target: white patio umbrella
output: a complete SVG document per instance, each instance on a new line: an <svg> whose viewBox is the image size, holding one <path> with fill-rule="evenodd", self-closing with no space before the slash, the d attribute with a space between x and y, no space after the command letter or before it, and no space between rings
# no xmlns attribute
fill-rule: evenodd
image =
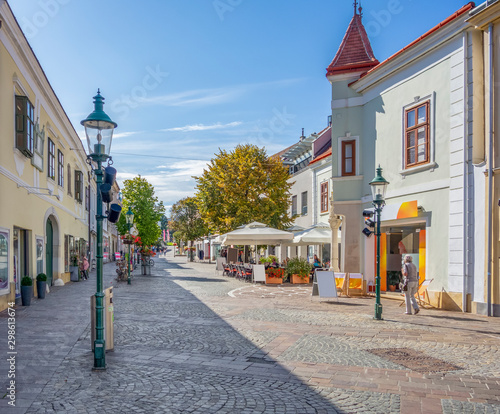
<svg viewBox="0 0 500 414"><path fill-rule="evenodd" d="M320 260L323 261L322 252L322 247L324 244L331 243L332 235L331 229L329 225L325 223L319 223L308 228L301 232L295 233L293 240L294 245L321 245L320 254Z"/></svg>
<svg viewBox="0 0 500 414"><path fill-rule="evenodd" d="M221 236L223 246L224 245L275 245L288 242L289 244L293 239L293 234L289 232L276 229L269 227L262 223L257 222L253 222Z"/></svg>
<svg viewBox="0 0 500 414"><path fill-rule="evenodd" d="M293 240L293 244L298 245L313 245L331 243L331 229L329 225L325 223L319 223L299 232L295 233Z"/></svg>

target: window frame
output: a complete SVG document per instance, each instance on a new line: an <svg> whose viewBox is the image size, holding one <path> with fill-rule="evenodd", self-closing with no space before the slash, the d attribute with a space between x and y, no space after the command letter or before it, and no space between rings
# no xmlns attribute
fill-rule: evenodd
<svg viewBox="0 0 500 414"><path fill-rule="evenodd" d="M431 127L430 112L430 108L431 104L430 99L428 99L410 107L404 109L404 135L403 139L404 153L404 168L407 169L427 164L431 162L430 145L430 131ZM425 128L425 143L418 145L418 130L423 127ZM425 107L426 118L425 122L418 123L418 110L423 107ZM418 161L418 148L423 145L425 145L425 150L426 156L424 161ZM411 112L415 112L415 124L409 128L408 124L408 117ZM411 149L415 149L415 162L411 163L409 161L409 152ZM409 147L409 136L411 133L415 133L415 145Z"/></svg>
<svg viewBox="0 0 500 414"><path fill-rule="evenodd" d="M55 143L50 139L52 138L48 138L48 145L47 158L48 156L47 165L47 175L49 179L55 180Z"/></svg>
<svg viewBox="0 0 500 414"><path fill-rule="evenodd" d="M356 139L346 139L341 141L341 176L356 176ZM351 163L352 170L350 173L346 171L346 161L349 157L346 157L345 150L347 145L352 145L352 153L350 158L352 161L352 165Z"/></svg>
<svg viewBox="0 0 500 414"><path fill-rule="evenodd" d="M69 196L72 196L71 183L72 183L71 174L71 167L69 163L67 165L67 182L68 186L67 193Z"/></svg>
<svg viewBox="0 0 500 414"><path fill-rule="evenodd" d="M291 206L291 216L293 217L297 215L297 195L293 195L292 197Z"/></svg>
<svg viewBox="0 0 500 414"><path fill-rule="evenodd" d="M19 95L15 94L15 117L14 121L15 129L15 147L23 153L27 158L32 158L34 153L35 127L35 123L34 119L35 115L35 108L27 96L23 95ZM21 110L18 111L19 106L21 106Z"/></svg>
<svg viewBox="0 0 500 414"><path fill-rule="evenodd" d="M64 153L60 150L58 148L58 155L57 159L58 169L58 185L62 187L64 187Z"/></svg>
<svg viewBox="0 0 500 414"><path fill-rule="evenodd" d="M325 182L320 183L320 212L323 213L327 213L329 210L328 196L329 188L329 182L327 181L323 181Z"/></svg>
<svg viewBox="0 0 500 414"><path fill-rule="evenodd" d="M82 203L83 199L83 194L82 196L83 188L83 172L79 170L75 170L75 187L74 185L75 191L75 200L80 203Z"/></svg>
<svg viewBox="0 0 500 414"><path fill-rule="evenodd" d="M309 192L305 191L301 193L301 215L303 216L307 215L308 211L308 206L307 197L307 193ZM305 208L305 212L304 210Z"/></svg>

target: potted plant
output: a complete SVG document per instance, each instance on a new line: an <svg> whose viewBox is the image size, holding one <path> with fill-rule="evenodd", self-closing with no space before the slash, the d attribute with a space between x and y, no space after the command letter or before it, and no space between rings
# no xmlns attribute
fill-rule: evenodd
<svg viewBox="0 0 500 414"><path fill-rule="evenodd" d="M80 281L79 280L79 275L78 260L78 256L76 253L72 252L70 256L70 264L69 269L71 274L70 276L70 280L76 282Z"/></svg>
<svg viewBox="0 0 500 414"><path fill-rule="evenodd" d="M31 299L33 295L33 282L32 278L28 276L24 276L21 280L20 285L21 283L21 289L22 305L25 306L30 306L31 302Z"/></svg>
<svg viewBox="0 0 500 414"><path fill-rule="evenodd" d="M39 299L43 299L45 298L46 290L46 284L47 278L46 274L42 273L39 273L36 278L37 294Z"/></svg>
<svg viewBox="0 0 500 414"><path fill-rule="evenodd" d="M269 267L265 270L266 278L266 284L282 284L285 271L283 268L279 268Z"/></svg>
<svg viewBox="0 0 500 414"><path fill-rule="evenodd" d="M311 271L312 267L310 263L305 259L296 257L290 259L287 263L287 268L286 268L290 283L296 284L299 283L309 283L309 275Z"/></svg>
<svg viewBox="0 0 500 414"><path fill-rule="evenodd" d="M396 291L397 287L401 280L401 272L399 271L387 271L387 283L389 287L389 290L393 292Z"/></svg>

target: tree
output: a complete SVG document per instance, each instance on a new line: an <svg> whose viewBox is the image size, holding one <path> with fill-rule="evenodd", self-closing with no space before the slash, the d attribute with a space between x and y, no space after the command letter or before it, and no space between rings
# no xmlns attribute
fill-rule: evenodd
<svg viewBox="0 0 500 414"><path fill-rule="evenodd" d="M200 214L194 198L192 197L188 197L179 201L172 206L171 213L171 221L173 230L175 230L175 234L180 233L181 238L186 241L190 241L190 246L193 247L193 241L198 238L204 236L207 232L207 228ZM190 261L192 261L192 256L190 253Z"/></svg>
<svg viewBox="0 0 500 414"><path fill-rule="evenodd" d="M221 149L200 177L194 177L197 182L197 190L196 199L201 215L211 231L215 233L224 233L253 221L258 221L282 230L291 224L291 219L288 214L291 183L286 182L289 177L288 170L284 167L279 159L267 156L265 149L249 144L237 146L232 153Z"/></svg>
<svg viewBox="0 0 500 414"><path fill-rule="evenodd" d="M144 245L150 246L156 243L161 233L160 223L165 211L162 201L158 201L158 197L155 194L154 187L144 178L140 176L124 181L124 187L122 191L123 197L123 211L127 213L129 205L134 213L134 224ZM118 232L123 235L129 231L125 219L126 214L122 214L117 224Z"/></svg>

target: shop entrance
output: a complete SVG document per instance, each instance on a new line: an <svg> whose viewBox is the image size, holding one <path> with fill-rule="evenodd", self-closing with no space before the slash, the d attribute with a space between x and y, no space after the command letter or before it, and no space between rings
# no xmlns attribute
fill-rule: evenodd
<svg viewBox="0 0 500 414"><path fill-rule="evenodd" d="M426 239L425 235L426 231L425 223L416 223L418 224L399 225L401 226L393 225L389 227L382 227L381 248L381 281L383 290L399 290L399 283L402 278L401 270L403 265L405 256L408 255L412 256L413 262L417 268L420 282L425 280L425 251Z"/></svg>

